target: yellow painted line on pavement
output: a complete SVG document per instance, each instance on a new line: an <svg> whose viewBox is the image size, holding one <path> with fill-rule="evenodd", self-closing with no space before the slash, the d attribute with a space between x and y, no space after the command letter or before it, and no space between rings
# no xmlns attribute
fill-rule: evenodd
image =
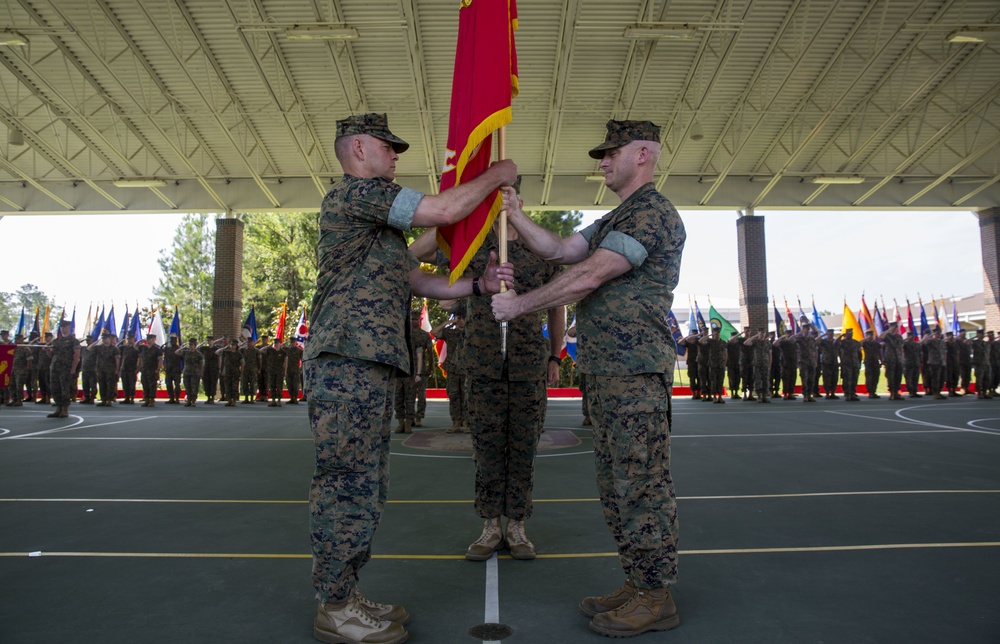
<svg viewBox="0 0 1000 644"><path fill-rule="evenodd" d="M684 550L678 551L681 556L704 555L757 554L779 554L924 549L992 548L1000 547L1000 541L986 542L961 542L877 544L765 548L747 548ZM0 557L9 558L21 557L28 558L60 557L65 558L182 558L205 559L311 559L311 554L233 553L170 553L148 552L90 552L43 551L39 552L0 552ZM375 554L373 559L396 560L465 560L464 555L380 554ZM537 554L538 559L569 559L618 557L618 552L596 552L592 553L573 553ZM501 555L500 559L510 559L509 555Z"/></svg>

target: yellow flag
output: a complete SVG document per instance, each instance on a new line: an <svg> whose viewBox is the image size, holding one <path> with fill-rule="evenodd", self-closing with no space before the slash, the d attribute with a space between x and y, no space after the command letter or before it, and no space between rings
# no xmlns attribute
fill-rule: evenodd
<svg viewBox="0 0 1000 644"><path fill-rule="evenodd" d="M844 305L844 310L842 328L842 332L846 332L849 328L853 330L853 338L859 341L864 338L864 335L860 325L856 317L846 303Z"/></svg>

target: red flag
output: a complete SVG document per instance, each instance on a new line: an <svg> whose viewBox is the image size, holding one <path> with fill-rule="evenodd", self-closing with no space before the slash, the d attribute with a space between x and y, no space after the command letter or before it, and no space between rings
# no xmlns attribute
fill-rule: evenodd
<svg viewBox="0 0 1000 644"><path fill-rule="evenodd" d="M287 304L283 302L282 306L277 328L275 335L278 342L280 343L284 342L284 337L286 325L287 309Z"/></svg>
<svg viewBox="0 0 1000 644"><path fill-rule="evenodd" d="M516 0L463 0L459 10L459 22L451 101L447 150L440 186L442 191L474 178L487 169L491 163L492 133L512 121L511 101L518 91L517 67L513 33L517 28ZM459 278L480 246L503 204L498 191L494 191L468 217L450 226L439 228L437 235L439 245L450 255L451 283Z"/></svg>
<svg viewBox="0 0 1000 644"><path fill-rule="evenodd" d="M10 386L16 344L0 344L0 388L6 388Z"/></svg>

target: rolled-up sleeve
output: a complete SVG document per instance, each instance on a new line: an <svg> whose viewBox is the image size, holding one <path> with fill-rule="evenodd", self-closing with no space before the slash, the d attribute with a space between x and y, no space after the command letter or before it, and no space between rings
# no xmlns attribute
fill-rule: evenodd
<svg viewBox="0 0 1000 644"><path fill-rule="evenodd" d="M599 248L603 248L617 253L625 257L629 261L634 269L642 265L648 254L644 246L634 238L620 231L611 231L600 243Z"/></svg>
<svg viewBox="0 0 1000 644"><path fill-rule="evenodd" d="M410 188L403 187L393 201L391 206L387 223L394 228L407 231L411 229L413 218L418 204L425 195L421 192Z"/></svg>

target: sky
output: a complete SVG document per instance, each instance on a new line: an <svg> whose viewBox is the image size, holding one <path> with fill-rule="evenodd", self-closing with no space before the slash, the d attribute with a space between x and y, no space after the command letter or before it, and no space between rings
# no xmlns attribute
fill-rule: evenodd
<svg viewBox="0 0 1000 644"><path fill-rule="evenodd" d="M845 296L856 311L863 292L870 307L879 295L891 308L893 297L903 304L904 298L963 297L983 291L980 237L977 217L972 212L884 212L756 211L765 217L769 290L781 309L785 297L794 312L798 295L807 311L813 296L819 310L841 313ZM125 307L147 306L161 274L157 262L162 250L170 248L181 213L154 215L121 215L6 216L0 219L0 246L3 250L0 291L13 292L26 283L34 284L56 300L57 306L76 307L81 320L90 304L114 304L119 320ZM710 300L718 309L738 307L739 283L735 211L681 211L687 234L679 284L675 290L674 309L685 320L689 295L706 314ZM583 226L599 218L605 211L586 211Z"/></svg>

